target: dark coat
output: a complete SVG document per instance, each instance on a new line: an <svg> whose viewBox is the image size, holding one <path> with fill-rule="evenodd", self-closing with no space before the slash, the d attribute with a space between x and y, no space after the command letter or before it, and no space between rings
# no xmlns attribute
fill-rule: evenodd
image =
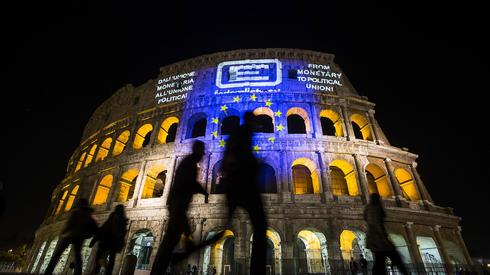
<svg viewBox="0 0 490 275"><path fill-rule="evenodd" d="M395 249L394 245L391 243L385 230L384 223L385 214L382 206L372 205L368 204L364 211L364 218L367 223L368 227L366 235L366 247L374 252L383 251L391 251Z"/></svg>
<svg viewBox="0 0 490 275"><path fill-rule="evenodd" d="M114 250L118 252L123 248L124 244L125 237L127 230L127 223L128 219L124 215L114 212L112 212L107 220L106 220L90 243L90 248L99 240L99 246L105 249L109 249Z"/></svg>
<svg viewBox="0 0 490 275"><path fill-rule="evenodd" d="M96 233L98 228L96 222L91 216L94 210L89 207L81 207L73 210L62 232L63 237L67 238L80 239L86 239L92 237Z"/></svg>

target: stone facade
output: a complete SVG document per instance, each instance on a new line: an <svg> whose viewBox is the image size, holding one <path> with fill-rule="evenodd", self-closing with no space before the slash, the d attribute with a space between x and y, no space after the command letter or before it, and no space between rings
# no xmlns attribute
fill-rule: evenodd
<svg viewBox="0 0 490 275"><path fill-rule="evenodd" d="M127 85L119 90L96 110L85 128L81 142L69 162L65 178L53 192L51 208L36 234L36 238L30 257L29 272L41 272L50 255L49 246L53 248L71 208L78 198L84 197L95 203L95 218L100 224L105 220L113 207L120 203L125 205L130 220L126 246L117 257L115 271L120 272L126 255L138 254L137 272L144 273L150 268L165 229L168 217L166 202L175 169L181 159L190 152L193 140L200 139L206 143L207 152L200 165L200 181L211 194L207 202L199 194L194 197L189 213L194 240L203 240L219 230L228 228L232 242L231 247L224 242L218 247L209 248L191 257L189 263L196 264L201 272L216 266L218 274L243 273L248 269L252 228L245 212L237 211L230 228L226 224L227 213L223 194L213 194L213 186L217 176L215 167L222 157L224 136L219 135L222 119L231 113L240 117L247 110L259 110L259 114L267 114L267 108L272 111L273 133L258 133L253 141L260 147L255 151L258 158L273 168L276 192L263 195L268 220L271 258L268 262L270 273L279 274L319 273L332 274L342 273L349 257L359 258L360 253L369 260L373 258L364 245L366 225L361 214L374 185L382 196L387 213L387 229L408 265L427 268L434 263L444 263L447 272L452 272L455 265L472 264L460 232L459 218L453 215L452 209L439 206L433 202L417 170L417 155L391 145L375 119L374 104L365 97L359 96L343 73L342 83L331 93L288 89L271 95L260 93L255 100L232 105L237 95L232 93L212 97L204 84L206 79L214 79L214 71L218 63L233 60L253 60L258 59L298 60L306 64L328 64L333 71L341 72L332 55L312 51L288 49L259 49L225 52L202 56L162 67L159 78L198 70L195 87L186 100L164 105L154 104L156 78L138 87ZM298 166L306 167L311 174L312 192L299 191L292 169ZM206 121L204 136L189 138L189 131L195 126L193 116L204 112ZM305 133L287 133L289 115L299 115L307 127ZM169 117L176 117L178 122L174 141L162 140L160 133L166 134L169 130L162 126ZM336 130L335 135L326 135L321 117L330 119ZM94 256L87 247L84 256L89 268ZM146 133L138 131L145 125L151 125L152 130ZM219 106L228 105L234 107L223 113ZM158 183L163 185L161 194L155 195ZM67 265L59 265L58 272L69 270ZM129 131L129 137L120 139L124 131ZM124 183L132 191L122 192ZM139 149L135 144L141 142L137 139L145 140ZM241 94L241 101L251 95ZM286 61L283 70L291 69ZM213 123L212 118L219 118L219 123ZM285 130L277 130L278 125L283 125ZM339 184L345 184L345 188L338 189ZM264 105L272 97L272 104Z"/></svg>

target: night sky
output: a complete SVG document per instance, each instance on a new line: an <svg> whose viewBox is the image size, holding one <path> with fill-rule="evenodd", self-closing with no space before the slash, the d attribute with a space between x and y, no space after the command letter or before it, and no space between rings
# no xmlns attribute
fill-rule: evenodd
<svg viewBox="0 0 490 275"><path fill-rule="evenodd" d="M47 210L53 188L63 179L68 159L79 143L83 129L93 111L119 88L128 83L139 85L157 76L160 67L184 59L224 50L276 47L308 49L336 54L335 61L344 71L360 94L377 104L375 116L392 144L419 154L419 172L437 205L453 207L457 215L462 217L463 234L472 256L490 258L490 249L488 153L488 103L484 99L489 91L487 81L489 74L488 58L489 10L488 1L464 1L451 4L429 5L411 1L406 4L394 6L371 2L365 4L324 1L321 7L314 1L200 1L179 1L177 5L169 5L170 1L136 1L131 4L118 1L17 1L14 6L2 7L2 37L4 73L1 89L1 166L0 180L4 182L7 210L0 219L0 246L10 245L28 239L39 225Z"/></svg>

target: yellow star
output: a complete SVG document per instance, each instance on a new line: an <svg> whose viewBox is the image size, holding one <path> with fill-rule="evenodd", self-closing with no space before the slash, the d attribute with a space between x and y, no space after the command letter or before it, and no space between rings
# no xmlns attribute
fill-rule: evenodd
<svg viewBox="0 0 490 275"><path fill-rule="evenodd" d="M273 104L270 100L271 99L268 99L265 104L267 107L271 107L272 103Z"/></svg>
<svg viewBox="0 0 490 275"><path fill-rule="evenodd" d="M259 151L261 148L260 149L259 145L255 145L253 148L253 151Z"/></svg>
<svg viewBox="0 0 490 275"><path fill-rule="evenodd" d="M278 131L282 131L284 128L285 127L281 124L283 123L280 124L277 126L276 127Z"/></svg>
<svg viewBox="0 0 490 275"><path fill-rule="evenodd" d="M250 98L252 101L256 101L257 97L255 94L252 94L250 97Z"/></svg>
<svg viewBox="0 0 490 275"><path fill-rule="evenodd" d="M271 141L269 142L273 143L275 142L275 137L271 137L267 139L269 140L267 141Z"/></svg>
<svg viewBox="0 0 490 275"><path fill-rule="evenodd" d="M226 143L226 141L222 139L222 140L219 141L219 147L225 147Z"/></svg>
<svg viewBox="0 0 490 275"><path fill-rule="evenodd" d="M212 119L212 123L217 124L219 123L219 121L217 117L213 118Z"/></svg>
<svg viewBox="0 0 490 275"><path fill-rule="evenodd" d="M241 100L242 99L238 96L237 96L233 98L233 102L236 103L240 102Z"/></svg>
<svg viewBox="0 0 490 275"><path fill-rule="evenodd" d="M227 112L225 111L229 108L225 105L221 106L221 111Z"/></svg>
<svg viewBox="0 0 490 275"><path fill-rule="evenodd" d="M276 111L274 114L275 116L280 117L282 113L281 111Z"/></svg>
<svg viewBox="0 0 490 275"><path fill-rule="evenodd" d="M213 133L212 131L212 135L216 138L218 137L218 131L214 131Z"/></svg>

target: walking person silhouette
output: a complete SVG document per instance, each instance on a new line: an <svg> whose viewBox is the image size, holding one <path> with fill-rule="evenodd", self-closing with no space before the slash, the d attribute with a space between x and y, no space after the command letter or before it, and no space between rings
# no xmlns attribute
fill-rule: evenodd
<svg viewBox="0 0 490 275"><path fill-rule="evenodd" d="M225 192L227 196L229 223L236 208L240 207L244 209L248 212L253 228L253 237L250 274L261 275L266 273L266 236L267 224L260 193L257 182L259 165L252 151L252 138L255 125L255 116L252 112L248 111L244 115L244 123L230 135L227 141L223 161L222 170L225 187Z"/></svg>
<svg viewBox="0 0 490 275"><path fill-rule="evenodd" d="M105 274L108 275L112 274L115 261L115 255L122 250L124 244L124 240L127 230L127 224L128 220L125 213L124 206L120 204L116 206L114 210L109 217L101 227L90 243L90 247L94 246L97 241L99 244L95 259L95 266L92 274L98 274L101 268L101 262L105 262L109 255L109 260L105 268Z"/></svg>
<svg viewBox="0 0 490 275"><path fill-rule="evenodd" d="M75 255L75 264L74 275L80 275L82 272L82 266L81 249L84 240L90 238L96 233L98 228L96 222L91 216L94 210L88 206L88 202L85 198L80 198L76 208L72 211L63 231L61 232L62 238L60 243L57 247L46 269L44 274L52 274L55 267L60 257L66 248L71 244L73 247L73 251Z"/></svg>
<svg viewBox="0 0 490 275"><path fill-rule="evenodd" d="M175 173L175 177L168 199L169 220L167 230L160 245L151 271L150 275L164 274L171 262L176 263L182 260L193 252L222 238L222 233L218 234L214 237L197 245L193 244L187 237L186 249L185 253L181 253L177 258L176 255L172 255L173 250L178 243L182 234L186 236L190 236L191 232L186 213L193 195L198 193L203 194L207 197L208 194L197 180L198 169L197 165L203 157L205 150L205 144L201 141L195 141L192 150L192 154L185 157L178 167Z"/></svg>
<svg viewBox="0 0 490 275"><path fill-rule="evenodd" d="M386 256L391 260L393 265L397 266L400 272L405 275L409 274L404 264L403 263L400 255L393 244L389 239L384 226L385 212L379 194L375 193L371 195L369 204L364 208L364 218L367 223L368 227L366 235L366 246L373 252L375 259L374 265L372 271L373 275L386 274Z"/></svg>

